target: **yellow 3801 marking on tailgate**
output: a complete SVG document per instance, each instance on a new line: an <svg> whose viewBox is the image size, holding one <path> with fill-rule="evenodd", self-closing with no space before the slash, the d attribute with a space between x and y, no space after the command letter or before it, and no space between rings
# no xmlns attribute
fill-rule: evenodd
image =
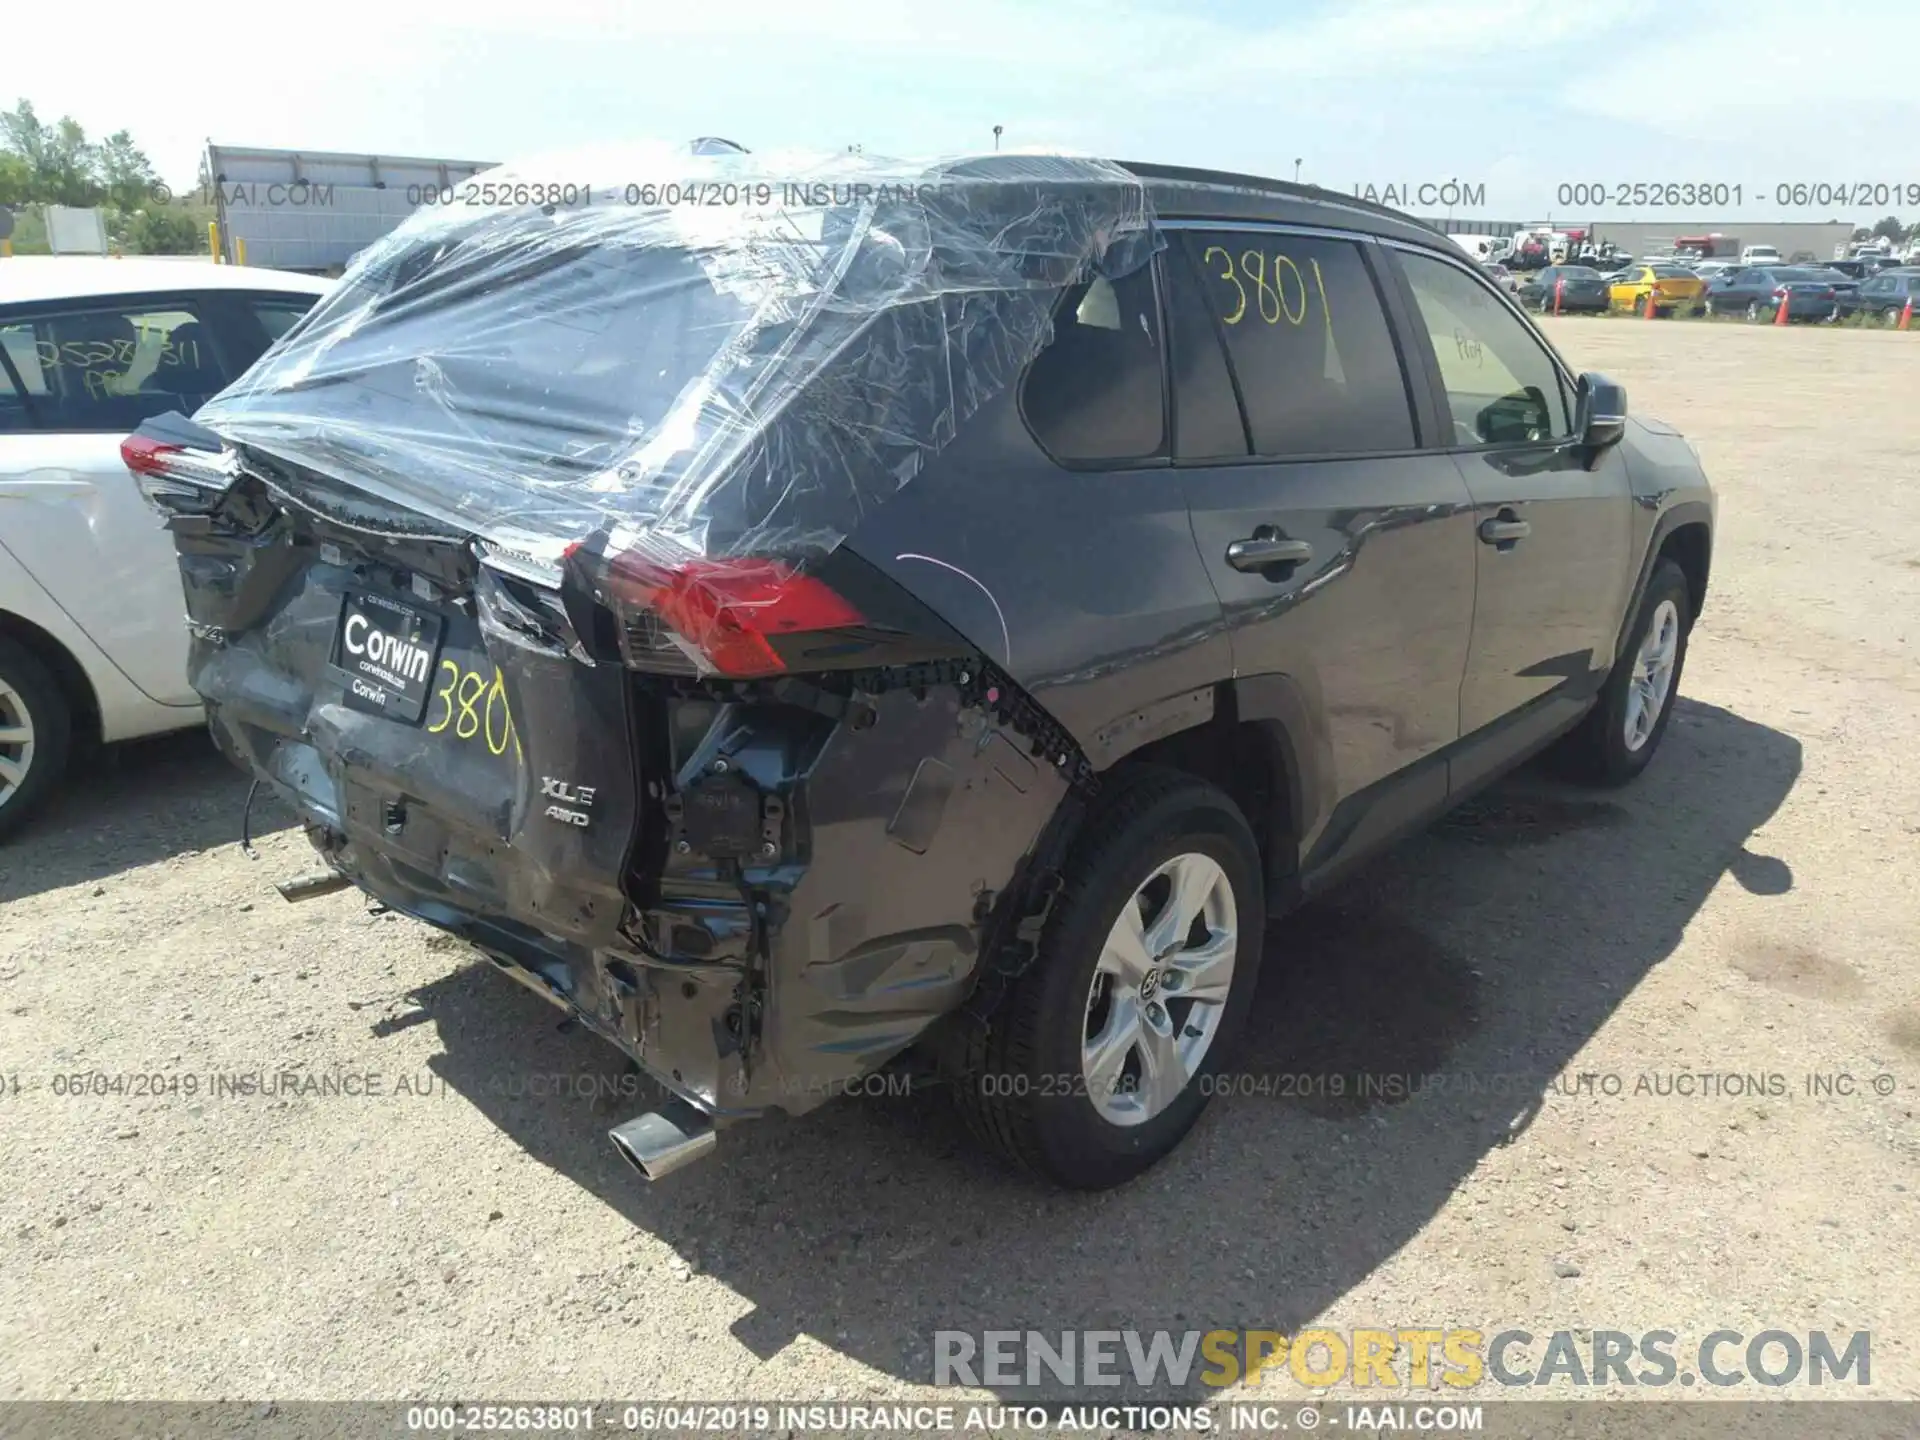
<svg viewBox="0 0 1920 1440"><path fill-rule="evenodd" d="M443 703L441 713L424 727L429 734L440 734L452 727L453 737L462 740L483 739L491 754L504 756L510 743L517 757L522 754L500 670L494 667L491 685L481 672L465 669L451 659L442 658L438 672L445 676L445 682L431 697Z"/></svg>

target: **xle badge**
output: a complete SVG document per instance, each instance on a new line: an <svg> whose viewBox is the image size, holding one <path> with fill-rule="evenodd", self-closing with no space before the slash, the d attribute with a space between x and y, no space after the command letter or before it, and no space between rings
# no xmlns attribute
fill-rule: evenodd
<svg viewBox="0 0 1920 1440"><path fill-rule="evenodd" d="M542 797L550 801L544 812L547 818L584 828L590 824L590 813L597 787L575 785L553 777L542 777Z"/></svg>

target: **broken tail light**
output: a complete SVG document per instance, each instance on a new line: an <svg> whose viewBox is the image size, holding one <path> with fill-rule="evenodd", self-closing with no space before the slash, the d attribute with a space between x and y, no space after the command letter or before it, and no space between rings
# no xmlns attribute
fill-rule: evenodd
<svg viewBox="0 0 1920 1440"><path fill-rule="evenodd" d="M764 558L694 558L666 566L628 553L611 563L604 593L619 620L629 662L639 668L680 668L656 663L661 653L679 652L699 673L731 678L759 678L798 669L823 668L821 649L832 650L831 632L861 629L867 621L858 609L823 580L781 560ZM865 643L853 643L850 650L865 651Z"/></svg>
<svg viewBox="0 0 1920 1440"><path fill-rule="evenodd" d="M183 501L199 506L225 493L237 476L236 456L222 447L176 441L165 434L169 417L160 417L124 439L120 446L121 457L149 504L167 515L181 511Z"/></svg>

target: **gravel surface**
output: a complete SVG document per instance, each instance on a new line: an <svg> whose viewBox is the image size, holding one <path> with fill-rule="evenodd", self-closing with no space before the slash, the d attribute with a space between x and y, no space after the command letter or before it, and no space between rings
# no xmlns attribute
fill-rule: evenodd
<svg viewBox="0 0 1920 1440"><path fill-rule="evenodd" d="M1919 1397L1920 983L1913 961L1920 924L1920 343L1894 333L1570 320L1546 322L1574 362L1623 380L1634 404L1694 436L1723 497L1714 583L1663 753L1637 786L1596 798L1523 773L1275 930L1244 1070L1259 1077L1442 1075L1417 1095L1336 1093L1325 1079L1216 1103L1182 1151L1134 1186L1105 1196L1057 1196L1002 1172L972 1149L938 1094L838 1102L803 1120L729 1130L715 1157L648 1190L615 1155L603 1132L648 1101L620 1094L622 1060L444 937L345 893L289 907L269 887L312 864L287 816L257 813L257 863L235 845L245 785L196 734L111 752L0 864L0 1397L871 1398L926 1393L936 1329L1446 1326L1534 1330L1873 1330L1873 1394ZM1783 1094L1636 1094L1642 1075L1786 1076ZM80 1075L128 1076L123 1093L61 1094ZM1809 1096L1802 1077L1845 1073L1855 1093Z"/></svg>

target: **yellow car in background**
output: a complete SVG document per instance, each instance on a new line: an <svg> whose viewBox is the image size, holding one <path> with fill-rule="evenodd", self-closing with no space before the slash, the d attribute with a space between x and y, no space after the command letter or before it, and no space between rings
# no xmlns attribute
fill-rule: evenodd
<svg viewBox="0 0 1920 1440"><path fill-rule="evenodd" d="M1690 269L1670 264L1644 264L1630 267L1612 282L1609 289L1610 305L1644 312L1650 292L1653 296L1656 316L1678 311L1693 312L1701 307L1707 282Z"/></svg>

